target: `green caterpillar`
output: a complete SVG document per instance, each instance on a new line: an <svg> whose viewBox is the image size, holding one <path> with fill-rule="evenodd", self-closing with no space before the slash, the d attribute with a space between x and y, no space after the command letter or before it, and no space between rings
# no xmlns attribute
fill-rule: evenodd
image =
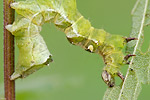
<svg viewBox="0 0 150 100"><path fill-rule="evenodd" d="M30 74L37 70L45 65L48 65L52 60L52 56L49 52L45 44L45 43L40 35L41 27L44 23L49 22L51 22L55 24L57 28L58 28L65 33L67 38L71 44L77 45L80 46L86 50L90 52L100 54L103 58L104 62L106 65L103 70L102 75L102 77L104 81L109 87L113 87L115 84L114 76L118 76L123 80L125 79L124 78L120 71L120 67L124 64L128 63L127 59L131 56L136 56L134 55L130 55L124 56L122 50L127 42L131 40L136 40L136 38L126 38L122 36L118 35L112 35L108 33L102 29L95 29L95 28L91 26L90 22L82 16L76 8L76 0L25 0L27 1L22 1L16 2L11 4L11 7L17 12L19 16L17 20L11 25L6 26L6 27L16 38L16 42L19 48L19 58L15 73L11 76L11 80L13 80L20 77L25 77Z"/></svg>

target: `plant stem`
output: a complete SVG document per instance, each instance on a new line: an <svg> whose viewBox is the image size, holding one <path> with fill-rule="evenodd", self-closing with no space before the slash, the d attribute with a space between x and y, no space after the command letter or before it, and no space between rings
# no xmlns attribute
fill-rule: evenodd
<svg viewBox="0 0 150 100"><path fill-rule="evenodd" d="M4 14L3 12L4 16L3 14L4 18L4 80L5 96L5 100L15 100L15 81L11 81L10 78L11 75L14 71L14 36L9 32L5 29L5 26L9 24L13 24L12 23L14 20L14 10L10 8L10 3L14 2L14 0L3 0L3 10Z"/></svg>

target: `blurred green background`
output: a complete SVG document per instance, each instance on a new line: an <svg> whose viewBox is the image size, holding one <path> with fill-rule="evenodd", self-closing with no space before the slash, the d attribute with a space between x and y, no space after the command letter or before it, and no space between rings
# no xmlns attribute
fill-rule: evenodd
<svg viewBox="0 0 150 100"><path fill-rule="evenodd" d="M99 55L90 53L77 46L71 45L67 40L64 33L60 31L52 24L46 24L44 25L41 33L45 40L47 44L48 48L53 55L54 62L50 64L50 66L41 69L28 77L24 79L20 79L16 80L16 100L102 100L104 94L107 87L101 78L101 74L104 64L101 57ZM85 18L89 19L92 25L97 28L102 28L109 32L113 34L120 34L128 37L131 30L131 17L130 13L136 0L77 0L77 7L82 14ZM3 32L2 28L3 28L2 24L3 24L2 0L0 2L1 6L0 7L0 21L1 19L0 28L1 33L0 36L0 66L0 98L3 98L4 93L3 88ZM143 88L138 100L149 100L150 96L150 86L146 85L143 85ZM145 39L143 49L144 52L148 46L150 42L148 38L149 37L148 33L150 32L146 27L145 35ZM16 58L17 63L18 48L16 46L15 52ZM128 65L122 68L125 75ZM117 85L121 81L118 78Z"/></svg>

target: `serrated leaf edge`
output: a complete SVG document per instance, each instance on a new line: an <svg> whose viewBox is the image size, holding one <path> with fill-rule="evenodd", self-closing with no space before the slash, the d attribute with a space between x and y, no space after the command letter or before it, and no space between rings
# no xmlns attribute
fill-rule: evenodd
<svg viewBox="0 0 150 100"><path fill-rule="evenodd" d="M138 39L136 43L136 45L134 49L133 54L135 54L138 46L139 44L140 38L142 34L142 32L144 25L145 19L145 15L147 10L148 4L148 0L146 0L145 6L143 14L143 16L140 29L139 32ZM119 97L118 100L121 100L121 96L123 96L121 94L123 91L126 81L127 78L125 78L124 82L120 91ZM131 66L130 64L127 72L126 77L128 77L130 68L131 68ZM138 3L137 3L133 9L133 13L136 8ZM131 62L132 63L133 63L134 57L132 57ZM137 0L137 2L141 1L139 0Z"/></svg>

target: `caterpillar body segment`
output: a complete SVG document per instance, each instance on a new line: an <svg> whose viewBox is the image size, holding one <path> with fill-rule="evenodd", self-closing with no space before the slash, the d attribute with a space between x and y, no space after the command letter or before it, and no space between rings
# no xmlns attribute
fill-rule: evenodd
<svg viewBox="0 0 150 100"><path fill-rule="evenodd" d="M98 46L102 45L105 39L106 35L109 35L109 33L107 33L102 29L97 29L93 28L88 20L87 20L77 11L76 7L77 6L73 3L74 6L71 6L70 4L69 9L70 7L72 11L68 10L66 11L70 11L69 13L65 11L68 7L68 6L61 2L62 5L59 4L61 3L56 2L58 3L53 2L56 0L37 0L37 3L36 0L30 0L28 1L20 2L11 4L11 7L16 10L17 13L31 20L31 22L35 24L40 26L44 23L47 22L51 22L55 24L59 29L65 32L68 39L72 43L77 45L81 45L83 47L89 43L87 42L90 42L94 44L92 45ZM68 5L68 1L71 3L75 1L76 0L59 0L57 1L66 2ZM32 9L29 8L33 6L35 10L36 9L35 11ZM26 9L26 5L28 5L28 9ZM67 8L62 8L63 5ZM43 7L44 4L47 7ZM53 5L52 7L48 5ZM46 2L49 1L49 3ZM42 4L39 3L43 2L42 3ZM50 18L49 20L47 19ZM40 15L40 19L39 17ZM84 42L85 40L85 44ZM58 6L60 7L57 7ZM58 9L59 8L61 9ZM25 12L27 13L24 13Z"/></svg>
<svg viewBox="0 0 150 100"><path fill-rule="evenodd" d="M19 50L19 54L18 61L15 72L11 77L11 81L12 80L16 79L20 77L22 78L27 76L32 73L41 68L45 65L48 65L52 60L51 56L52 56L48 50L46 45L42 37L39 33L40 29L41 31L41 26L37 26L36 24L31 23L29 19L25 18L22 18L20 19L12 24L13 25L8 25L6 26L7 30L8 30L15 36L17 47L18 45Z"/></svg>
<svg viewBox="0 0 150 100"><path fill-rule="evenodd" d="M104 81L109 87L113 87L115 83L114 77L117 76L122 77L120 73L120 67L127 62L124 57L122 50L127 42L128 42L129 38L123 38L123 36L117 35L112 35L108 33L102 29L97 29L91 26L91 23L80 14L76 7L76 0L25 0L27 1L22 1L13 3L12 2L11 7L16 10L16 12L23 17L19 19L20 21L15 21L13 25L11 31L8 27L8 29L11 33L17 37L16 33L17 34L22 35L22 34L26 35L21 37L23 39L25 36L30 34L29 38L32 40L32 34L36 35L40 37L39 33L42 25L47 22L54 23L58 29L59 29L65 33L67 38L68 39L70 43L80 46L86 50L91 52L94 53L100 54L103 58L105 64L106 64L103 70L102 77ZM51 60L46 61L51 58L51 55L47 50L43 49L48 53L41 54L46 57L45 58L43 57L45 60L41 59L36 61L38 62L42 61L42 65L43 64L47 63L48 65ZM19 24L16 27L15 23L21 23L22 18L27 20L27 21L23 23L23 25ZM20 63L23 60L19 60L18 63L22 65L19 66L27 66ZM26 62L30 64L27 64L28 69L31 67L30 62ZM38 42L35 38L36 43L34 44L38 45L39 41ZM30 51L30 50L26 52L27 54L28 52L31 57ZM12 29L18 30L20 31L12 31ZM45 44L43 46L46 48ZM25 71L22 73L26 73ZM29 31L30 28L30 33ZM131 39L134 40L136 39ZM25 41L20 41L23 42ZM37 54L36 52L35 55Z"/></svg>

